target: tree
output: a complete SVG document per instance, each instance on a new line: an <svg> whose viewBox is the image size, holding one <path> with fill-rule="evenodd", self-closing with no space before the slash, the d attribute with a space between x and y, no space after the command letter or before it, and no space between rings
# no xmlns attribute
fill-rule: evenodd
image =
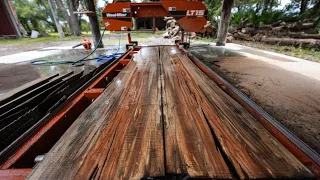
<svg viewBox="0 0 320 180"><path fill-rule="evenodd" d="M66 9L62 0L55 0L58 7L64 18L67 22L68 24L72 35L79 36L81 35L80 27L77 19L73 12L74 12L72 1L73 3L73 0L68 0L69 13L68 15L67 9Z"/></svg>
<svg viewBox="0 0 320 180"><path fill-rule="evenodd" d="M56 4L58 8L58 13L59 11L62 15L64 20L66 20L70 29L71 33L72 33L73 28L71 24L70 23L70 19L67 11L62 1L63 0L55 0Z"/></svg>
<svg viewBox="0 0 320 180"><path fill-rule="evenodd" d="M303 14L305 11L307 7L308 1L309 0L301 0L300 7L300 14Z"/></svg>
<svg viewBox="0 0 320 180"><path fill-rule="evenodd" d="M91 29L94 40L95 46L97 46L100 38L101 38L101 35L99 25L100 23L98 21L97 16L89 16L90 26L91 24ZM86 0L87 9L90 11L96 12L94 1L95 0ZM100 48L104 47L103 46L102 40L100 44L98 47Z"/></svg>
<svg viewBox="0 0 320 180"><path fill-rule="evenodd" d="M264 0L264 5L262 13L265 13L268 9L271 1L269 0Z"/></svg>
<svg viewBox="0 0 320 180"><path fill-rule="evenodd" d="M209 14L208 12L209 21L210 20L214 20L215 18L216 17L220 15L221 11L221 0L205 0L204 2L206 5L208 9Z"/></svg>
<svg viewBox="0 0 320 180"><path fill-rule="evenodd" d="M75 10L76 12L77 2L79 1L75 0L66 0L68 1L68 5L70 17L70 22L73 28L73 35L78 36L82 35L81 34L80 24L78 18L74 13Z"/></svg>
<svg viewBox="0 0 320 180"><path fill-rule="evenodd" d="M64 33L61 26L59 22L59 19L56 7L54 3L53 4L53 0L48 0L49 5L53 16L53 18L55 22L60 38L63 38L64 37Z"/></svg>
<svg viewBox="0 0 320 180"><path fill-rule="evenodd" d="M12 3L17 13L18 19L19 19L21 23L27 31L36 30L40 32L53 28L55 31L56 27L51 16L50 17L51 13L47 2L43 3L41 2L37 2L40 0L13 0Z"/></svg>
<svg viewBox="0 0 320 180"><path fill-rule="evenodd" d="M217 41L216 45L219 46L224 46L226 42L226 39L229 25L231 16L231 10L233 6L234 0L223 0L222 7L221 16L218 30Z"/></svg>

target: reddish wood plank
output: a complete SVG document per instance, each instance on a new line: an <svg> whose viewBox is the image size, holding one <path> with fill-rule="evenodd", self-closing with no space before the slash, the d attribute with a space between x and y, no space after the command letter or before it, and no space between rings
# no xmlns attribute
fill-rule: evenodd
<svg viewBox="0 0 320 180"><path fill-rule="evenodd" d="M185 54L178 53L174 53L176 48L171 48L167 47L173 62L177 68L181 70L179 78L181 82L185 83L189 94L193 95L194 100L198 106L200 106L204 115L211 127L213 134L219 141L224 151L230 160L238 175L241 179L252 178L252 179L261 178L312 178L315 176L300 162L260 124L242 107L226 94L198 68L191 62Z"/></svg>
<svg viewBox="0 0 320 180"><path fill-rule="evenodd" d="M31 168L29 169L14 169L0 170L0 179L7 180L21 180L25 179L31 172L32 170Z"/></svg>
<svg viewBox="0 0 320 180"><path fill-rule="evenodd" d="M124 92L135 67L135 63L130 63L113 81L108 87L79 117L71 126L55 145L46 155L44 161L37 165L28 179L74 179L79 170L80 169L87 154L96 143L102 132L109 122L109 120L113 114L109 113L111 110L120 105L121 96Z"/></svg>
<svg viewBox="0 0 320 180"><path fill-rule="evenodd" d="M56 179L60 178L67 179L98 179L101 177L107 177L113 179L139 179L143 177L156 176L165 176L164 163L164 154L160 105L161 101L160 86L160 67L158 66L159 56L158 47L142 49L135 57L135 61L131 62L96 100L75 122L48 154L43 162L37 167L30 177L30 179L36 179L43 178Z"/></svg>
<svg viewBox="0 0 320 180"><path fill-rule="evenodd" d="M165 176L164 165L164 159L162 130L160 102L160 72L157 65L159 58L158 48L143 48L134 58L136 63L136 67L123 94L120 105L110 112L115 115L111 118L110 122L101 135L93 149L89 152L82 167L78 173L77 178L82 179L88 179L90 176L88 169L98 168L95 176L95 180L99 177L112 177L112 179L141 179L142 177L157 176ZM91 165L98 164L97 167Z"/></svg>
<svg viewBox="0 0 320 180"><path fill-rule="evenodd" d="M272 178L313 178L313 174L260 125L247 111L228 96L190 61L185 54L181 54L176 47L144 47L135 55L133 61L129 63L88 109L84 111L46 156L43 162L37 165L29 178L34 179L139 179L146 177L164 176L170 174L187 174L191 177L206 177L226 179L237 176L241 179Z"/></svg>
<svg viewBox="0 0 320 180"><path fill-rule="evenodd" d="M178 60L173 58L170 51L175 51L176 49L165 47L161 47L161 60L163 64L163 73L164 78L163 83L164 95L165 133L166 165L167 173L180 174L185 174L187 173L192 177L230 178L232 177L219 151L216 146L209 127L198 103L191 92L190 88L186 82L191 80L183 74L185 73L177 62Z"/></svg>

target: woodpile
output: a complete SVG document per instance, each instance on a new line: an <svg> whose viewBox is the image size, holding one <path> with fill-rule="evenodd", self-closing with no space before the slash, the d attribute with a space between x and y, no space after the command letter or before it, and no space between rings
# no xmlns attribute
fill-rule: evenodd
<svg viewBox="0 0 320 180"><path fill-rule="evenodd" d="M166 21L166 31L163 35L164 38L175 39L179 39L181 35L181 31L179 26L176 21L173 17L164 17L164 21Z"/></svg>
<svg viewBox="0 0 320 180"><path fill-rule="evenodd" d="M266 25L256 26L246 22L249 20L245 19L238 26L234 27L230 27L227 40L232 41L233 39L249 41L262 42L267 44L292 46L304 48L308 48L318 50L320 50L320 35L317 31L314 23L309 21L301 21L293 23L289 23L278 21L272 24Z"/></svg>
<svg viewBox="0 0 320 180"><path fill-rule="evenodd" d="M163 35L163 38L173 39L176 40L180 40L182 31L176 20L172 17L164 17L164 21L166 22L166 31ZM188 36L189 36L188 38L192 39L196 39L199 37L203 36L205 34L201 33L198 34L194 32L188 32L190 33L184 32L185 34L183 35ZM212 27L212 23L209 21L207 21L207 24L202 28Z"/></svg>
<svg viewBox="0 0 320 180"><path fill-rule="evenodd" d="M247 179L296 178L302 179L315 177L310 171L241 106L224 92L189 59L174 46L161 46L159 47L144 47L134 56L134 60L130 62L110 84L104 92L82 113L50 151L46 155L43 161L36 166L28 179L170 179L205 178L224 179Z"/></svg>

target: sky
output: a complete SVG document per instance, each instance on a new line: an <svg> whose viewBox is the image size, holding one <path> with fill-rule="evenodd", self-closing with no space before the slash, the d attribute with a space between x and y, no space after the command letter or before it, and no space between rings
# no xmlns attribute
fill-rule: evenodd
<svg viewBox="0 0 320 180"><path fill-rule="evenodd" d="M281 0L280 7L278 8L282 8L286 6L285 5L289 4L291 1L292 0Z"/></svg>

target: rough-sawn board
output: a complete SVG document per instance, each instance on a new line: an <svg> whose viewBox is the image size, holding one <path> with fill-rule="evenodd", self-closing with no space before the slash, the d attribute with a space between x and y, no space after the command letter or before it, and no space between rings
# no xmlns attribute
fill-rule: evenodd
<svg viewBox="0 0 320 180"><path fill-rule="evenodd" d="M238 178L242 179L277 178L314 178L313 174L300 162L243 108L227 95L211 80L188 59L186 55L179 52L175 46L161 46L159 47L144 47L134 57L133 61L128 64L94 103L86 110L80 116L45 157L44 161L36 166L29 179L138 179L150 177L162 177L177 174L193 177L203 177L225 179Z"/></svg>

